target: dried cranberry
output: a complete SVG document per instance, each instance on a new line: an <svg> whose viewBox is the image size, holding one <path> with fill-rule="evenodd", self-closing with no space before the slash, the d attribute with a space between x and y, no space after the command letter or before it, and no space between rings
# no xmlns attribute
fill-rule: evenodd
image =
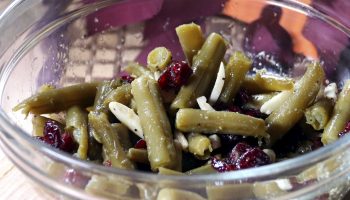
<svg viewBox="0 0 350 200"><path fill-rule="evenodd" d="M45 124L44 128L44 132L43 141L48 144L58 149L62 142L61 137L61 130L58 123L52 120L48 120Z"/></svg>
<svg viewBox="0 0 350 200"><path fill-rule="evenodd" d="M228 108L229 111L234 112L243 113L242 109L238 106L236 105L230 105Z"/></svg>
<svg viewBox="0 0 350 200"><path fill-rule="evenodd" d="M249 150L253 148L249 145L245 143L238 143L232 150L229 155L229 158L231 162L232 163L238 162L236 161L245 153Z"/></svg>
<svg viewBox="0 0 350 200"><path fill-rule="evenodd" d="M61 135L61 141L62 139L60 146L59 144L59 149L66 152L71 153L76 149L76 144L73 137L70 133L69 133L66 132Z"/></svg>
<svg viewBox="0 0 350 200"><path fill-rule="evenodd" d="M175 61L170 64L170 65L161 75L158 80L158 85L159 83L160 88L165 90L172 89L179 90L182 86L186 84L190 76L192 75L193 71L186 62L182 61Z"/></svg>
<svg viewBox="0 0 350 200"><path fill-rule="evenodd" d="M241 155L239 159L237 160L236 165L237 169L243 169L261 166L269 164L271 161L270 162L270 157L264 152L261 149L257 148L251 148L253 149L249 149L248 151Z"/></svg>
<svg viewBox="0 0 350 200"><path fill-rule="evenodd" d="M147 147L146 141L143 139L139 139L141 140L138 140L134 146L134 148L139 149L146 149Z"/></svg>
<svg viewBox="0 0 350 200"><path fill-rule="evenodd" d="M310 139L311 143L311 149L314 150L318 149L319 148L323 147L323 143L321 141L321 137L314 137Z"/></svg>
<svg viewBox="0 0 350 200"><path fill-rule="evenodd" d="M135 78L129 75L123 75L122 77L121 75L121 80L126 83L131 83Z"/></svg>
<svg viewBox="0 0 350 200"><path fill-rule="evenodd" d="M350 121L348 121L346 125L344 130L343 131L339 133L339 137L342 137L347 134L350 133Z"/></svg>
<svg viewBox="0 0 350 200"><path fill-rule="evenodd" d="M65 182L69 184L77 186L82 188L85 187L89 180L89 178L78 172L74 169L68 169L65 173L64 178L64 182Z"/></svg>
<svg viewBox="0 0 350 200"><path fill-rule="evenodd" d="M244 109L243 112L244 114L249 115L253 117L264 119L267 118L268 115L265 114L260 112L261 111L251 108L246 108L248 109Z"/></svg>
<svg viewBox="0 0 350 200"><path fill-rule="evenodd" d="M106 160L108 161L103 162L103 165L109 167L113 166L112 165L111 161L110 160Z"/></svg>
<svg viewBox="0 0 350 200"><path fill-rule="evenodd" d="M243 89L241 89L238 93L235 98L235 102L233 102L237 105L242 106L246 104L246 102L247 104L250 98L250 96L247 90Z"/></svg>
<svg viewBox="0 0 350 200"><path fill-rule="evenodd" d="M212 157L211 162L212 167L218 171L219 172L224 172L231 171L236 169L234 164L226 162L228 161L226 160L220 160L214 157Z"/></svg>

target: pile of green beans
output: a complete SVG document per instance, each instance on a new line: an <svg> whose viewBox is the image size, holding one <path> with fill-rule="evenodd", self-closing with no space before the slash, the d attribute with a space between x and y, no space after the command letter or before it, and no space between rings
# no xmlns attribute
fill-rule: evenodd
<svg viewBox="0 0 350 200"><path fill-rule="evenodd" d="M326 77L322 65L318 62L311 62L307 65L304 75L295 79L276 75L266 74L267 71L252 69L252 58L239 50L227 56L228 42L219 34L211 32L206 39L199 26L193 23L181 25L175 29L185 57L193 72L186 83L179 90L161 89L157 80L172 62L172 53L165 47L158 47L151 51L145 67L137 63L131 63L122 69L135 79L129 82L118 78L99 82L83 83L67 87L59 88L44 84L39 92L15 106L12 111L22 111L26 116L33 113L33 136L45 137L45 125L49 119L56 121L64 132L71 135L77 145L74 155L80 159L104 164L108 163L108 166L128 170L144 170L166 175L190 175L216 173L210 162L212 157L226 157L220 139L224 135L233 135L245 138L252 138L256 140L260 148L273 148L292 128L301 123L320 136L324 145L335 142L350 120L350 80L346 81L337 99L330 99L323 95ZM231 112L228 106L238 106L236 96L242 90L248 91L249 99L238 109L266 112L266 117L251 116L241 111ZM213 89L222 87L212 103L202 102L203 108L199 104L200 99L206 101ZM110 180L95 177L88 190L96 190L98 180L109 184ZM197 164L190 167L186 157L196 160ZM217 76L220 64L225 67L225 75L222 68ZM53 118L54 114L59 114L64 119ZM179 197L193 194L177 193ZM142 141L146 144L141 147L137 145ZM220 82L220 87L215 83ZM224 109L218 109L221 105ZM263 107L270 111L264 111Z"/></svg>

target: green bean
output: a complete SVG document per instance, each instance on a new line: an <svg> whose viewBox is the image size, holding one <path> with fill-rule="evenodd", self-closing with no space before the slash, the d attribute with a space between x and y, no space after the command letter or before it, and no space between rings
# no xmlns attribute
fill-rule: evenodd
<svg viewBox="0 0 350 200"><path fill-rule="evenodd" d="M310 180L314 180L319 178L320 177L324 177L325 174L331 174L335 171L340 169L342 164L343 164L343 160L339 159L341 157L339 156L335 157L333 157L322 162L316 164L311 167L310 167L303 171L299 174L296 177L299 183L300 182L306 182Z"/></svg>
<svg viewBox="0 0 350 200"><path fill-rule="evenodd" d="M131 85L129 84L124 84L109 92L106 96L103 101L103 107L108 108L109 103L112 102L117 102L126 105L130 104L132 98L131 91Z"/></svg>
<svg viewBox="0 0 350 200"><path fill-rule="evenodd" d="M253 191L254 194L257 199L272 199L287 193L287 191L282 190L277 183L278 182L272 181L266 181L264 182L257 182L254 184Z"/></svg>
<svg viewBox="0 0 350 200"><path fill-rule="evenodd" d="M209 158L210 156L210 154L213 150L211 146L211 144L210 139L206 136L196 133L192 133L188 135L189 152L190 152L195 155L198 159L205 160Z"/></svg>
<svg viewBox="0 0 350 200"><path fill-rule="evenodd" d="M294 80L290 78L283 77L279 77L274 75L265 75L261 73L263 72L257 72L254 76L246 77L242 84L242 87L249 91L249 92L253 94L257 94L271 92L288 90L292 90L294 86Z"/></svg>
<svg viewBox="0 0 350 200"><path fill-rule="evenodd" d="M224 56L227 46L225 40L219 35L213 32L207 39L204 44L199 53L194 57L192 67L194 72L192 76L190 77L187 85L182 86L179 92L174 100L171 105L171 109L174 113L177 109L184 108L193 107L196 103L197 98L204 95L210 91L212 85L214 84L217 72L218 72L219 66Z"/></svg>
<svg viewBox="0 0 350 200"><path fill-rule="evenodd" d="M105 114L108 110L108 102L106 105L105 100L108 96L109 96L111 92L121 86L122 84L121 80L117 79L116 80L104 81L103 82L99 84L95 98L94 102L94 106L93 110L96 111L101 112L105 112ZM110 96L109 98L111 98Z"/></svg>
<svg viewBox="0 0 350 200"><path fill-rule="evenodd" d="M144 135L145 140L147 144L148 157L153 171L157 171L158 167L163 167L171 169L175 169L177 165L177 159L176 151L173 139L170 123L163 105L158 86L157 82L154 80L143 76L136 79L132 82L132 93L135 100Z"/></svg>
<svg viewBox="0 0 350 200"><path fill-rule="evenodd" d="M164 188L160 190L158 194L157 200L205 200L203 197L196 193L189 191L179 189L169 188Z"/></svg>
<svg viewBox="0 0 350 200"><path fill-rule="evenodd" d="M88 146L88 128L87 113L78 106L73 106L67 110L66 119L66 130L67 130L72 133L75 140L79 145L77 153L77 156L81 159L86 160L87 158Z"/></svg>
<svg viewBox="0 0 350 200"><path fill-rule="evenodd" d="M267 125L267 131L270 135L270 140L269 142L271 146L286 133L301 119L303 115L305 110L308 106L315 98L323 82L325 75L322 66L317 62L308 65L307 70L301 79L297 83L292 94L278 109L274 110L271 114L265 121Z"/></svg>
<svg viewBox="0 0 350 200"><path fill-rule="evenodd" d="M181 25L176 28L176 32L180 42L183 51L186 57L189 64L190 65L192 64L193 58L198 52L201 48L204 42L204 39L202 31L200 26L194 23L189 23L191 24L185 24Z"/></svg>
<svg viewBox="0 0 350 200"><path fill-rule="evenodd" d="M329 99L325 98L323 98L319 100L314 104L310 107L306 109L305 113L306 123L310 124L315 130L319 130L324 129L324 128L329 120L332 111L333 105L333 101Z"/></svg>
<svg viewBox="0 0 350 200"><path fill-rule="evenodd" d="M38 93L44 92L48 92L47 91L55 89L55 86L54 86L50 84L44 84L41 86L40 87L38 91Z"/></svg>
<svg viewBox="0 0 350 200"><path fill-rule="evenodd" d="M85 190L87 193L101 197L104 197L108 199L120 199L121 196L129 196L132 190L132 183L121 178L117 176L111 175L106 176L98 175L93 175L86 186L85 185Z"/></svg>
<svg viewBox="0 0 350 200"><path fill-rule="evenodd" d="M148 54L147 61L147 67L151 69L150 70L154 72L159 71L163 71L170 63L172 59L172 55L170 51L167 48L163 47L158 47L154 49Z"/></svg>
<svg viewBox="0 0 350 200"><path fill-rule="evenodd" d="M90 125L100 137L103 146L106 150L106 152L110 159L111 165L113 167L125 169L134 169L134 166L132 162L128 159L126 154L121 144L119 137L117 133L115 133L113 128L109 122L106 114L104 113L99 113L95 111L94 112L90 112L88 116Z"/></svg>
<svg viewBox="0 0 350 200"><path fill-rule="evenodd" d="M186 174L191 175L206 174L211 174L218 173L212 166L211 164L206 164L197 168L195 168L186 172Z"/></svg>
<svg viewBox="0 0 350 200"><path fill-rule="evenodd" d="M93 104L93 100L96 94L97 83L84 83L71 86L55 89L46 90L36 94L25 100L13 108L13 111L21 110L26 116L28 113L37 114L42 114L58 112L63 111L74 105L78 105L82 107L86 107Z"/></svg>
<svg viewBox="0 0 350 200"><path fill-rule="evenodd" d="M187 175L181 172L176 171L169 169L161 167L160 166L158 174L165 175L173 175L178 176Z"/></svg>
<svg viewBox="0 0 350 200"><path fill-rule="evenodd" d="M227 103L233 99L240 88L246 74L249 70L251 67L252 62L243 52L237 51L233 53L233 54L230 58L225 70L225 81L224 86L222 92L220 96L220 101L226 103Z"/></svg>
<svg viewBox="0 0 350 200"><path fill-rule="evenodd" d="M243 106L246 108L252 108L258 110L262 107L262 105L271 99L279 93L273 92L272 93L258 94L252 95L248 102Z"/></svg>
<svg viewBox="0 0 350 200"><path fill-rule="evenodd" d="M124 66L123 70L133 76L138 77L142 76L146 76L150 78L154 78L154 74L145 67L142 66L138 63L130 63L125 67Z"/></svg>
<svg viewBox="0 0 350 200"><path fill-rule="evenodd" d="M181 109L177 112L175 124L177 129L184 132L195 132L211 134L216 133L235 134L247 136L263 137L267 137L267 133L265 131L265 125L264 120L241 114L233 112L219 111L207 111L195 109Z"/></svg>
<svg viewBox="0 0 350 200"><path fill-rule="evenodd" d="M337 140L339 136L337 135L344 130L347 122L350 121L350 80L347 80L336 102L331 118L327 124L322 135L322 139L321 139L323 144L328 144L333 142Z"/></svg>
<svg viewBox="0 0 350 200"><path fill-rule="evenodd" d="M218 185L212 186L207 186L206 190L207 192L208 200L219 200L217 199L224 200L228 200L249 199L255 199L255 196L253 192L253 186L252 184L244 183L241 183L237 184Z"/></svg>
<svg viewBox="0 0 350 200"><path fill-rule="evenodd" d="M32 135L35 136L39 137L43 136L44 132L44 128L46 123L49 119L45 117L37 115L35 115L34 117L33 115L32 122L33 128Z"/></svg>
<svg viewBox="0 0 350 200"><path fill-rule="evenodd" d="M115 133L117 133L120 140L120 142L126 153L128 150L128 149L132 147L132 146L129 135L129 131L127 127L123 124L119 123L113 123L111 125Z"/></svg>
<svg viewBox="0 0 350 200"><path fill-rule="evenodd" d="M128 151L127 155L129 159L135 162L146 164L149 164L148 155L147 150L143 149L130 148Z"/></svg>

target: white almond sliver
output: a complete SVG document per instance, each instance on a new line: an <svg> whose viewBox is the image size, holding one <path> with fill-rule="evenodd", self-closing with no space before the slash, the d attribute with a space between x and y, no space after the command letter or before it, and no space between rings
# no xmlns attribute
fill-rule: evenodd
<svg viewBox="0 0 350 200"><path fill-rule="evenodd" d="M269 115L270 114L275 110L282 105L284 101L285 101L289 98L292 93L292 91L290 90L286 91L283 91L276 95L268 101L263 104L260 109L260 112L264 113Z"/></svg>
<svg viewBox="0 0 350 200"><path fill-rule="evenodd" d="M218 99L222 91L224 85L225 79L225 70L224 65L221 61L220 65L216 80L214 85L213 89L209 98L209 102L210 104L214 104Z"/></svg>
<svg viewBox="0 0 350 200"><path fill-rule="evenodd" d="M286 191L293 189L293 187L289 180L290 179L278 179L275 181L279 188Z"/></svg>
<svg viewBox="0 0 350 200"><path fill-rule="evenodd" d="M331 83L327 85L324 90L324 96L329 99L333 99L331 100L335 101L337 100L337 92L338 92L336 83Z"/></svg>
<svg viewBox="0 0 350 200"><path fill-rule="evenodd" d="M183 134L182 132L176 131L175 132L175 140L176 138L179 142L181 146L182 150L183 150L187 152L188 150L188 142L186 138Z"/></svg>
<svg viewBox="0 0 350 200"><path fill-rule="evenodd" d="M110 102L109 104L109 108L114 115L115 115L118 120L126 126L133 132L141 138L144 138L143 133L141 126L140 120L137 114L130 108L120 103L116 102Z"/></svg>
<svg viewBox="0 0 350 200"><path fill-rule="evenodd" d="M162 74L158 71L154 72L154 79L157 80L158 80L161 75Z"/></svg>
<svg viewBox="0 0 350 200"><path fill-rule="evenodd" d="M215 111L215 110L211 105L207 103L207 100L205 96L200 96L202 97L199 97L196 99L200 109L203 110Z"/></svg>
<svg viewBox="0 0 350 200"><path fill-rule="evenodd" d="M214 134L208 137L210 139L211 145L213 150L217 149L221 147L221 140L218 135Z"/></svg>

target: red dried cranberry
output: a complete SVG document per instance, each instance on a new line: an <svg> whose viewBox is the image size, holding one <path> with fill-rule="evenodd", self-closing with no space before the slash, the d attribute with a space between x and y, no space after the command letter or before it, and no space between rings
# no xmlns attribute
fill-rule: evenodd
<svg viewBox="0 0 350 200"><path fill-rule="evenodd" d="M56 148L60 148L58 147L60 146L62 141L61 140L61 130L58 123L57 122L52 120L48 120L45 124L44 128L44 132L43 141L48 144Z"/></svg>
<svg viewBox="0 0 350 200"><path fill-rule="evenodd" d="M121 75L121 80L126 83L131 83L135 78L129 75L123 75L122 77Z"/></svg>
<svg viewBox="0 0 350 200"><path fill-rule="evenodd" d="M237 105L242 106L246 104L246 102L247 104L250 98L250 96L247 90L243 89L241 89L235 97L234 102Z"/></svg>
<svg viewBox="0 0 350 200"><path fill-rule="evenodd" d="M343 131L339 133L339 137L342 137L350 132L350 121L348 121L346 125L344 130Z"/></svg>
<svg viewBox="0 0 350 200"><path fill-rule="evenodd" d="M83 188L85 187L89 180L89 178L78 172L74 169L68 169L65 174L64 177L64 182L68 183L69 184L77 186Z"/></svg>
<svg viewBox="0 0 350 200"><path fill-rule="evenodd" d="M236 169L234 164L226 162L228 161L226 160L220 160L214 157L212 157L211 162L212 167L218 171L219 172L224 172L231 171Z"/></svg>
<svg viewBox="0 0 350 200"><path fill-rule="evenodd" d="M236 161L245 153L249 150L253 148L249 145L245 143L238 143L232 150L229 155L229 158L231 162L232 163L238 162Z"/></svg>
<svg viewBox="0 0 350 200"><path fill-rule="evenodd" d="M103 162L103 165L109 167L113 166L112 165L111 161L110 160L106 160L108 161Z"/></svg>
<svg viewBox="0 0 350 200"><path fill-rule="evenodd" d="M258 110L251 108L246 108L248 109L244 109L243 112L244 114L249 115L253 117L264 119L267 118L268 115L265 114L260 112L260 110Z"/></svg>
<svg viewBox="0 0 350 200"><path fill-rule="evenodd" d="M315 150L319 148L323 147L323 143L321 141L321 137L313 137L311 140L311 150Z"/></svg>
<svg viewBox="0 0 350 200"><path fill-rule="evenodd" d="M242 109L238 106L234 105L230 105L228 108L229 111L234 112L242 113Z"/></svg>
<svg viewBox="0 0 350 200"><path fill-rule="evenodd" d="M160 88L165 90L172 89L179 90L182 86L186 84L190 76L192 75L193 71L186 62L182 61L173 61L170 65L161 75L158 80L158 85L159 83Z"/></svg>
<svg viewBox="0 0 350 200"><path fill-rule="evenodd" d="M76 149L76 144L73 137L70 133L65 132L65 133L62 134L61 139L62 137L61 141L62 139L60 146L59 144L59 149L66 152L71 153Z"/></svg>
<svg viewBox="0 0 350 200"><path fill-rule="evenodd" d="M237 169L244 169L249 168L256 167L269 164L271 161L270 162L270 157L264 152L260 149L258 148L251 148L253 149L249 149L248 151L241 155L241 157L237 160L236 165Z"/></svg>
<svg viewBox="0 0 350 200"><path fill-rule="evenodd" d="M138 140L134 146L134 148L139 149L146 149L147 147L146 141L143 139L139 139L141 140Z"/></svg>

